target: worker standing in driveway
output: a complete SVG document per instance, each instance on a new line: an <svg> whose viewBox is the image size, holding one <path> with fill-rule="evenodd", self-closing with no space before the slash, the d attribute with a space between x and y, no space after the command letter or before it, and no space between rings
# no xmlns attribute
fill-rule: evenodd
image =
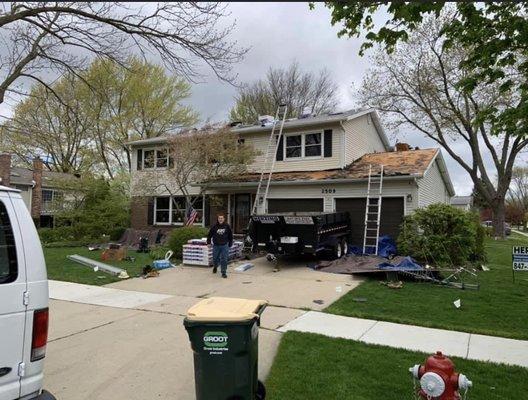
<svg viewBox="0 0 528 400"><path fill-rule="evenodd" d="M221 270L222 278L227 278L227 266L229 254L229 250L233 243L233 236L231 228L225 221L225 217L222 213L217 216L217 223L210 228L207 238L207 244L213 244L213 273L217 272L218 265L220 264Z"/></svg>

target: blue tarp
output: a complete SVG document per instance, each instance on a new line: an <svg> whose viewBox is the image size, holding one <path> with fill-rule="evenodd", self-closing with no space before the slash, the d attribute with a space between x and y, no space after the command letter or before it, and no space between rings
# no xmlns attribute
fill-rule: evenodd
<svg viewBox="0 0 528 400"><path fill-rule="evenodd" d="M395 241L388 235L384 235L379 237L378 242L378 255L385 258L389 258L389 257L397 254L397 250ZM348 254L363 255L363 249L357 246L349 246L348 250ZM368 247L365 254L374 254L374 247Z"/></svg>
<svg viewBox="0 0 528 400"><path fill-rule="evenodd" d="M392 264L388 262L385 262L378 265L378 268L384 270L401 270L406 271L404 270L410 271L423 270L423 267L420 265L413 259L409 256L407 256L397 264Z"/></svg>

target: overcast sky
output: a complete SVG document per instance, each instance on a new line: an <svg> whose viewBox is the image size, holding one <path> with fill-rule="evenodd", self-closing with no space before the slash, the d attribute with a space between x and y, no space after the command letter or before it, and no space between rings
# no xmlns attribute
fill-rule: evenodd
<svg viewBox="0 0 528 400"><path fill-rule="evenodd" d="M281 67L296 61L307 71L317 71L323 68L329 69L339 87L340 109L345 110L356 106L354 88L358 88L369 65L368 57L361 57L357 54L362 41L358 38L337 38L338 27L332 27L330 23L330 11L321 4L317 4L315 10L311 11L306 3L232 3L229 8L232 18L237 20L233 36L243 47L252 47L243 61L235 67L241 82L247 82L263 77L270 66ZM209 76L206 83L194 85L190 103L200 112L202 119L225 120L233 104L236 88ZM470 194L473 186L467 173L443 151L457 195ZM433 142L412 131L396 134L387 131L391 143L406 141L414 146L424 147L435 147ZM379 15L378 19L383 19L384 15Z"/></svg>
<svg viewBox="0 0 528 400"><path fill-rule="evenodd" d="M321 4L317 4L314 11L310 10L307 3L282 3L261 2L257 3L231 3L228 8L232 15L224 23L237 22L231 37L242 46L250 49L243 61L233 67L239 78L239 82L249 82L263 77L270 66L277 67L287 66L296 60L304 70L317 72L324 67L330 71L339 88L340 109L344 110L356 107L354 87L358 89L369 65L368 57L360 57L357 52L363 40L356 38L337 38L338 27L332 27L330 23L330 11ZM233 105L236 88L217 79L213 74L209 72L204 78L204 83L194 84L189 102L200 114L202 120L222 121L228 118L229 111ZM470 194L473 186L469 177L444 151L443 153L457 194L462 195ZM421 148L434 147L434 142L411 130L397 133L386 130L392 144L399 140ZM15 101L11 100L0 106L0 115L10 115ZM379 13L376 19L380 22L385 22L386 16ZM469 154L465 148L460 154Z"/></svg>

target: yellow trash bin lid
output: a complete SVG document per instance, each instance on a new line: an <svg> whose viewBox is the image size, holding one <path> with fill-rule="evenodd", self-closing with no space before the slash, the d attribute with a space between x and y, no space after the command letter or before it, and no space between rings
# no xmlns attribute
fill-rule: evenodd
<svg viewBox="0 0 528 400"><path fill-rule="evenodd" d="M220 322L226 321L227 322L248 321L255 318L259 318L258 312L261 307L269 303L264 300L254 300L233 298L213 297L201 301L193 306L188 310L186 318L190 321L213 322L217 321Z"/></svg>

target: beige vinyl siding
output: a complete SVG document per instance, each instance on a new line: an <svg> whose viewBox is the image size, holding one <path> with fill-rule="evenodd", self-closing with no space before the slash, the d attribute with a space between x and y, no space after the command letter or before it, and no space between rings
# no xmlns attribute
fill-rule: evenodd
<svg viewBox="0 0 528 400"><path fill-rule="evenodd" d="M325 212L331 212L335 211L335 198L360 197L366 197L367 187L367 183L365 182L326 184L322 182L321 184L301 185L297 184L287 185L271 185L270 192L268 198L286 199L291 198L320 198L324 199ZM406 215L410 213L417 208L418 204L417 186L413 179L408 180L384 181L383 186L383 196L390 197L404 197L405 211ZM407 201L407 194L412 195L412 201ZM332 193L328 193L329 189Z"/></svg>
<svg viewBox="0 0 528 400"><path fill-rule="evenodd" d="M434 162L426 172L424 177L420 179L418 184L419 188L418 192L419 196L419 207L425 207L431 204L438 203L450 203L450 197L446 186L439 169L438 162L435 160Z"/></svg>
<svg viewBox="0 0 528 400"><path fill-rule="evenodd" d="M343 126L345 129L345 165L348 165L365 154L376 152L384 152L386 150L378 132L371 118L370 113L357 118L344 122Z"/></svg>
<svg viewBox="0 0 528 400"><path fill-rule="evenodd" d="M160 196L169 195L181 195L179 188L171 174L167 169L141 170L137 170L137 148L133 146L131 154L132 169L131 178L131 193L135 196L151 196L156 195ZM200 193L200 187L189 187L188 191L191 195ZM151 146L144 148L152 148Z"/></svg>
<svg viewBox="0 0 528 400"><path fill-rule="evenodd" d="M342 154L343 131L339 124L333 124L320 127L299 129L284 131L284 136L292 134L314 133L321 132L322 137L324 138L323 130L332 129L333 133L332 144L332 157L324 157L324 147L320 157L295 159L285 159L282 161L276 161L274 168L274 172L302 171L311 171L341 168ZM270 134L270 132L259 132L257 133L246 133L240 136L245 139L245 143L253 146L260 154L256 157L254 162L248 169L255 172L260 172L264 162Z"/></svg>

